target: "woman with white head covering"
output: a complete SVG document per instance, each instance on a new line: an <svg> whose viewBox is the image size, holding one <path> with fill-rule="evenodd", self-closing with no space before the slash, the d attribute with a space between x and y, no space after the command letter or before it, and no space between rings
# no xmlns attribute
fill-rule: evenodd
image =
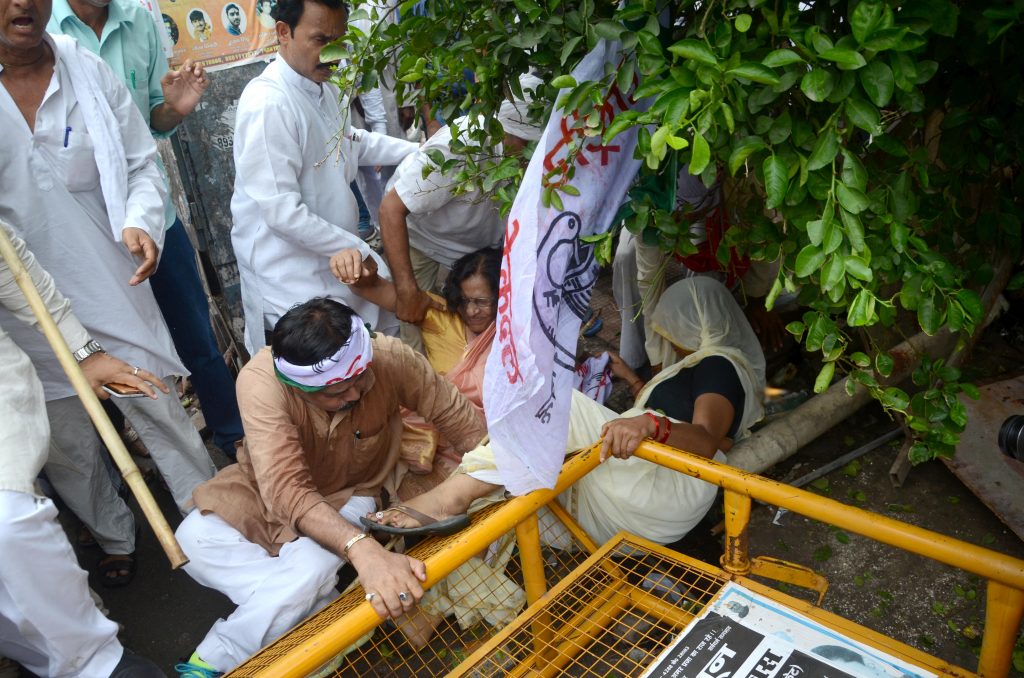
<svg viewBox="0 0 1024 678"><path fill-rule="evenodd" d="M602 457L616 456L582 478L570 492L568 509L600 544L622 529L661 543L671 543L681 538L698 523L713 503L717 487L632 456L642 441L648 438L722 462L733 441L763 416L762 398L765 386L765 362L759 340L726 286L711 278L699 276L678 281L665 292L651 316L664 369L639 391L634 408L614 419L582 402L584 398L574 398L570 437L580 437L569 445L593 442L594 422L606 417L599 434L604 438Z"/></svg>

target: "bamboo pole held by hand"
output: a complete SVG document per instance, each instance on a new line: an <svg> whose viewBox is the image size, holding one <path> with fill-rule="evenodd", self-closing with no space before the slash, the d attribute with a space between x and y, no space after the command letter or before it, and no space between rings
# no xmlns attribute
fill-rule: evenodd
<svg viewBox="0 0 1024 678"><path fill-rule="evenodd" d="M118 467L123 477L135 496L147 520L154 531L173 568L180 567L188 562L165 518L155 501L136 465L110 421L44 303L7 234L7 227L0 222L0 252L39 323L41 329Z"/></svg>

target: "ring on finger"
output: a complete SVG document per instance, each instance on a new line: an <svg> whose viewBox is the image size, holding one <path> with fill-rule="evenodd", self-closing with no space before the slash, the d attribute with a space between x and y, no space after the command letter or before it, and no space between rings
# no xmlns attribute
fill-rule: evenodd
<svg viewBox="0 0 1024 678"><path fill-rule="evenodd" d="M402 592L398 594L399 601L406 602L408 601L410 597L408 592Z"/></svg>
<svg viewBox="0 0 1024 678"><path fill-rule="evenodd" d="M378 521L384 518L384 511L379 511L375 513L375 517Z"/></svg>
<svg viewBox="0 0 1024 678"><path fill-rule="evenodd" d="M135 366L132 371L133 376L137 376L140 370L141 369L137 366Z"/></svg>
<svg viewBox="0 0 1024 678"><path fill-rule="evenodd" d="M365 600L372 603L376 597L378 595L374 592L370 592L365 595Z"/></svg>

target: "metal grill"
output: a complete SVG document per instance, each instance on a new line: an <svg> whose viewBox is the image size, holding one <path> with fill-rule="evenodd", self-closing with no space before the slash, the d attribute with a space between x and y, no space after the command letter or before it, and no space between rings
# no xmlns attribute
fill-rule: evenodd
<svg viewBox="0 0 1024 678"><path fill-rule="evenodd" d="M604 549L588 561L587 567L555 587L542 603L531 607L519 623L502 634L452 675L479 677L502 676L637 676L708 603L725 581L714 570L678 554L669 557L627 537L608 550Z"/></svg>

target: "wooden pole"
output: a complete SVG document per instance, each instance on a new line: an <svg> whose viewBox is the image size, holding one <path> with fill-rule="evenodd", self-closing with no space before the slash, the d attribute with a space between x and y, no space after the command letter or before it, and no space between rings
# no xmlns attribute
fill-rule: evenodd
<svg viewBox="0 0 1024 678"><path fill-rule="evenodd" d="M188 562L165 518L144 481L136 465L110 421L44 303L7 234L7 225L0 221L0 252L38 321L41 329L128 485L137 499L145 517L154 531L173 568L180 567Z"/></svg>

